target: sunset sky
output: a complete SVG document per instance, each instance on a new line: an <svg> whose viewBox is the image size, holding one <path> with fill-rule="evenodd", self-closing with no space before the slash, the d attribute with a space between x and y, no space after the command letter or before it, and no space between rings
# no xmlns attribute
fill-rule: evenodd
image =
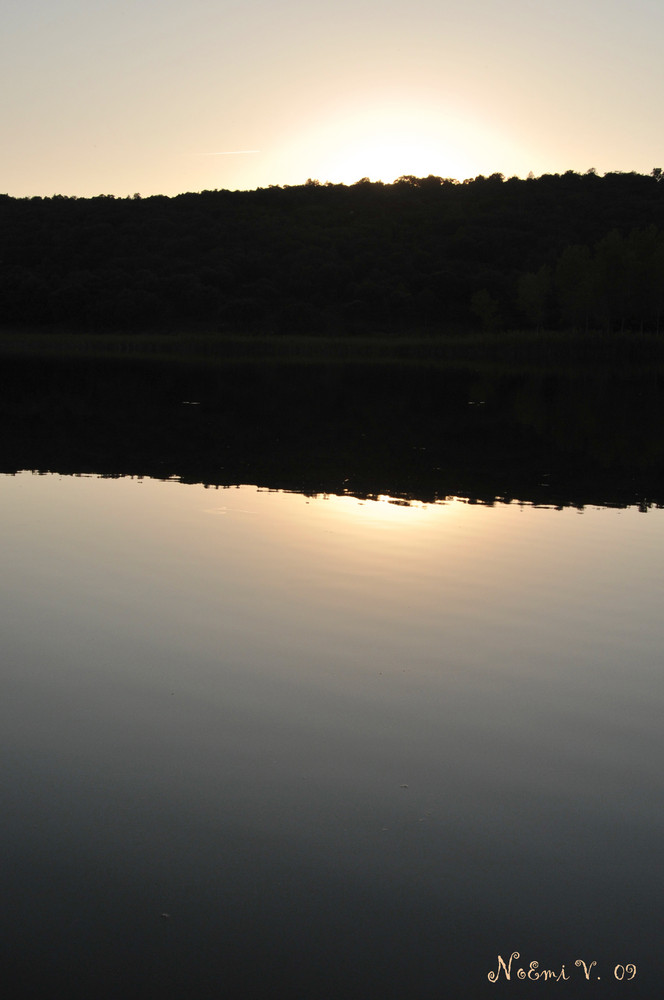
<svg viewBox="0 0 664 1000"><path fill-rule="evenodd" d="M176 0L3 0L0 191L14 196L167 194L218 188L241 189L302 183L309 178L350 184L364 176L388 182L405 173L461 178L501 172L507 176L578 170L649 172L664 163L664 131L662 127L664 4L661 0L459 0L411 0L407 3L348 0Z"/></svg>

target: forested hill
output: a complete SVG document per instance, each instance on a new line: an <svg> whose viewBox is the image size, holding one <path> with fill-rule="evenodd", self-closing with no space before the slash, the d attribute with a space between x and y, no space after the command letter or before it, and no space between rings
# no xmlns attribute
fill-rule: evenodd
<svg viewBox="0 0 664 1000"><path fill-rule="evenodd" d="M208 191L174 197L16 198L0 195L0 326L138 330L186 327L268 333L447 332L467 329L548 328L661 330L664 304L664 186L661 169L645 176L634 173L545 175L525 180L494 175L461 183L437 177L404 177L390 185L362 180L351 186L308 183L246 192Z"/></svg>

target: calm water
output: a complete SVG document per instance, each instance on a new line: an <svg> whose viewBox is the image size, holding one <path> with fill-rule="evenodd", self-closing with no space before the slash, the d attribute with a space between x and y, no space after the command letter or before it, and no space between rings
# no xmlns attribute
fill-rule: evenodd
<svg viewBox="0 0 664 1000"><path fill-rule="evenodd" d="M661 984L664 705L662 600L664 511L603 508L558 510L506 504L489 507L455 501L411 505L265 491L249 486L221 489L144 479L20 475L0 477L2 572L3 966L14 996L220 998L481 998L495 996L654 997ZM533 961L563 977L546 985L516 979ZM487 979L516 950L510 982Z"/></svg>

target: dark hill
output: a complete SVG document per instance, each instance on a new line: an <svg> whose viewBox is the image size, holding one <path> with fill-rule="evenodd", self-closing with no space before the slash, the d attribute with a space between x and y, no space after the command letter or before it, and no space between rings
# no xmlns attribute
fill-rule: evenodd
<svg viewBox="0 0 664 1000"><path fill-rule="evenodd" d="M460 183L436 177L402 178L390 186L363 180L351 186L317 184L242 192L212 191L166 198L0 198L0 322L5 328L38 327L113 329L197 328L268 333L443 332L477 328L659 329L664 296L664 185L657 169L651 175L572 173L522 180L497 174Z"/></svg>

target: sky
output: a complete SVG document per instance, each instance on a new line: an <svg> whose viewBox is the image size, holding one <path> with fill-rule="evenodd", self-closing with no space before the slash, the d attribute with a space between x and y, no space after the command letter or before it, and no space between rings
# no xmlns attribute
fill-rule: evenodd
<svg viewBox="0 0 664 1000"><path fill-rule="evenodd" d="M655 0L413 0L397 3L372 0L87 0L0 0L3 25L0 47L0 191L14 196L175 195L181 192L303 184L307 179L349 184L364 177L389 183L402 174L463 178L499 172L507 176L589 170L648 172L664 163L664 131L662 125L664 2Z"/></svg>

